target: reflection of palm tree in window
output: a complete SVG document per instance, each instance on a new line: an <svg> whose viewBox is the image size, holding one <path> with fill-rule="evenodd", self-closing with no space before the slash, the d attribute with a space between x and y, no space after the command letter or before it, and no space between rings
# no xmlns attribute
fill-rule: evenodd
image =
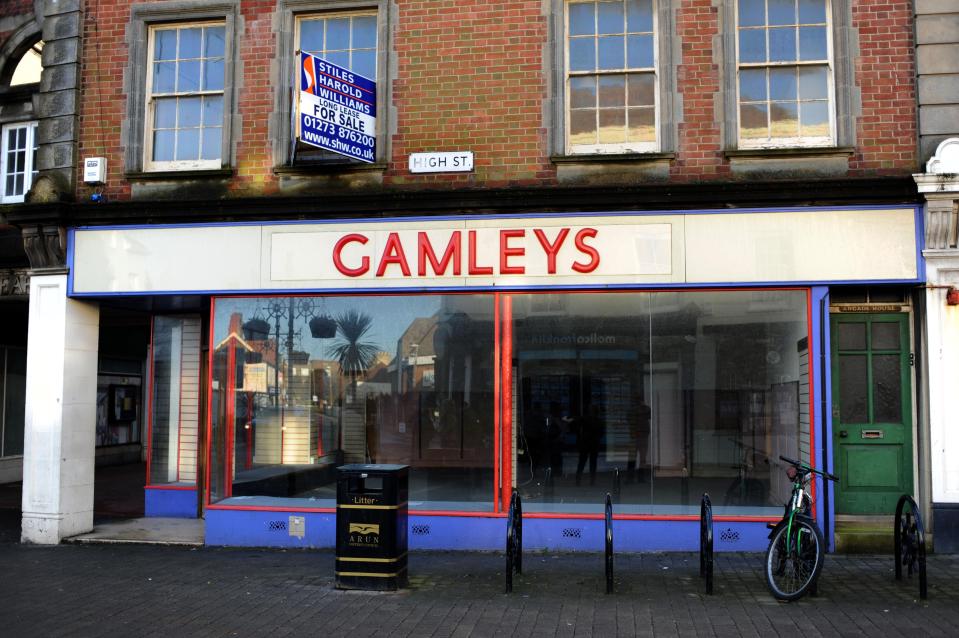
<svg viewBox="0 0 959 638"><path fill-rule="evenodd" d="M337 327L337 340L330 347L331 354L338 362L342 372L351 378L351 392L355 397L356 391L357 376L364 374L375 362L379 347L371 341L363 341L372 328L373 318L369 315L358 311L353 308L338 315L335 319Z"/></svg>

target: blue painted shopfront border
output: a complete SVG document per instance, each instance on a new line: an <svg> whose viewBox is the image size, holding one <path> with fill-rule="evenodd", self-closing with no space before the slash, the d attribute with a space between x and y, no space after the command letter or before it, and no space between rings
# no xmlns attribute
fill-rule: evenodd
<svg viewBox="0 0 959 638"><path fill-rule="evenodd" d="M290 548L331 548L335 546L335 513L213 509L206 512L206 544L213 546L279 547ZM409 550L452 550L501 551L505 548L506 521L504 517L409 516ZM574 551L603 552L605 540L604 521L592 519L525 518L523 524L523 546L528 551ZM697 551L699 541L699 521L617 520L613 524L615 552ZM733 521L714 523L715 551L764 551L768 544L766 523ZM305 533L303 538L289 536L289 516L304 517Z"/></svg>
<svg viewBox="0 0 959 638"><path fill-rule="evenodd" d="M866 285L921 283L925 281L924 258L922 254L924 231L922 208L913 204L899 205L837 206L814 206L809 207L678 210L508 214L498 215L496 219L540 219L578 217L632 217L731 214L790 213L799 211L888 210L911 208L914 213L916 271L918 275L913 279L873 279L851 280L781 281L639 284L629 284L542 286L415 286L399 288L361 288L356 294L444 292L475 292L556 290L689 289L774 287L798 287L851 284ZM213 295L344 294L344 288L314 288L177 290L121 292L108 291L76 293L74 287L75 232L87 231L217 227L352 224L386 223L395 222L489 220L489 215L446 215L441 216L390 217L384 218L261 221L83 226L69 228L67 234L68 295L76 298L196 295Z"/></svg>
<svg viewBox="0 0 959 638"><path fill-rule="evenodd" d="M832 472L831 444L832 436L832 425L831 421L832 403L830 388L829 311L829 288L817 286L811 289L810 297L812 322L810 338L809 363L814 381L814 405L810 406L814 415L811 427L815 436L812 463L816 468ZM826 536L827 550L832 551L834 547L834 510L835 492L833 483L816 476L816 518Z"/></svg>
<svg viewBox="0 0 959 638"><path fill-rule="evenodd" d="M197 518L197 490L151 488L145 490L145 517Z"/></svg>
<svg viewBox="0 0 959 638"><path fill-rule="evenodd" d="M824 305L824 314L821 318L823 340L821 353L824 358L823 370L819 377L818 389L823 393L818 396L825 398L825 410L820 410L818 417L818 430L825 433L817 442L817 459L826 471L834 474L832 408L833 404L831 376L832 372L831 359L831 325L829 317L830 298L828 289L813 289L813 294L814 301L818 297ZM828 510L824 513L829 524L829 533L826 538L827 551L835 551L835 510L836 492L837 486L835 482L819 479L820 511L824 508ZM816 333L818 338L820 332L817 324Z"/></svg>

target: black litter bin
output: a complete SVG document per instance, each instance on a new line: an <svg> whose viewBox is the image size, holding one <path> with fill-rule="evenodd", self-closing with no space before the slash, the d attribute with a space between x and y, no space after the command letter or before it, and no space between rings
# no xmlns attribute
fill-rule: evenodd
<svg viewBox="0 0 959 638"><path fill-rule="evenodd" d="M408 466L384 464L353 464L339 467L337 477L336 551L335 584L339 589L395 590L406 586L408 581L407 566Z"/></svg>

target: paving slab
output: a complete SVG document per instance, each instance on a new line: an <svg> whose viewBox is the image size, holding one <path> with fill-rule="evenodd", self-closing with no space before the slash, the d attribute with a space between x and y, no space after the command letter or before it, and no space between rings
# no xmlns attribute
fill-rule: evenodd
<svg viewBox="0 0 959 638"><path fill-rule="evenodd" d="M149 517L150 518L122 519L111 522L96 523L92 532L72 537L64 541L71 543L132 543L199 546L204 545L204 521L200 519Z"/></svg>
<svg viewBox="0 0 959 638"><path fill-rule="evenodd" d="M316 551L111 544L74 544L42 547L0 542L0 600L4 600L3 636L271 636L493 636L870 636L955 636L959 631L959 556L934 555L929 558L929 600L919 600L917 582L894 582L891 556L828 555L817 596L792 603L778 603L767 593L761 574L762 554L718 554L713 595L707 596L698 573L698 554L649 554L616 556L616 593L606 596L601 554L526 554L523 574L515 577L513 594L504 594L504 555L495 553L463 552L412 552L409 557L410 587L395 594L337 590L333 587L333 552Z"/></svg>

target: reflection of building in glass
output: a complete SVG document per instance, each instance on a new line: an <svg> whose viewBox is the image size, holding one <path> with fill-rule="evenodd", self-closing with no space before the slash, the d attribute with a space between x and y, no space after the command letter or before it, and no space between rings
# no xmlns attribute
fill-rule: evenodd
<svg viewBox="0 0 959 638"><path fill-rule="evenodd" d="M407 391L413 388L423 388L432 387L432 382L436 357L434 342L436 338L437 321L435 316L428 318L417 318L409 325L397 342L395 355L389 368L395 372L394 390ZM424 378L431 380L428 384L424 382Z"/></svg>
<svg viewBox="0 0 959 638"><path fill-rule="evenodd" d="M53 4L4 1L0 47L0 301L1 355L0 480L24 478L24 537L45 543L90 527L93 459L148 450L148 499L205 518L210 539L271 544L301 542L260 531L305 511L305 544L328 544L329 508L334 467L345 460L409 463L412 517L490 544L514 488L523 494L545 546L575 548L562 532L596 513L607 490L640 547L677 548L704 489L751 550L766 539L762 519L777 514L783 451L856 480L818 491L817 517L828 540L837 517L888 514L901 493L916 494L927 513L937 512L936 548L959 528L959 492L941 479L953 447L933 444L948 433L954 328L956 147L951 84L926 68L944 43L936 11L907 2L575 0L532 2L431 3L431 13L395 12L390 2L134 2ZM303 43L334 64L379 84L360 137L376 148L368 166L327 150L308 151L292 79ZM142 387L136 420L110 410L111 386L137 386ZM434 47L427 22L477 36ZM449 86L424 98L421 72L437 73ZM874 38L876 12L848 10L882 6L889 37ZM918 189L930 200L924 212L911 173L932 157ZM488 45L505 31L514 35L500 52ZM91 451L98 436L116 450ZM98 392L107 422L96 422ZM98 29L58 28L88 21Z"/></svg>

